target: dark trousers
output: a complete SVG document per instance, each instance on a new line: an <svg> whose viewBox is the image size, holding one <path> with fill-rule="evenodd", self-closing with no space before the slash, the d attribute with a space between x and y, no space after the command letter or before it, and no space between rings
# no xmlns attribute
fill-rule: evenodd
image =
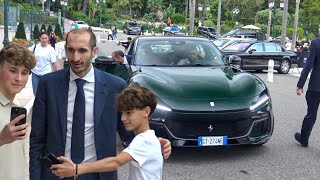
<svg viewBox="0 0 320 180"><path fill-rule="evenodd" d="M304 118L301 130L301 141L304 143L308 143L308 140L315 122L317 117L317 113L319 105L320 99L320 92L310 91L308 90L306 93L306 99L308 108L307 110L307 114Z"/></svg>

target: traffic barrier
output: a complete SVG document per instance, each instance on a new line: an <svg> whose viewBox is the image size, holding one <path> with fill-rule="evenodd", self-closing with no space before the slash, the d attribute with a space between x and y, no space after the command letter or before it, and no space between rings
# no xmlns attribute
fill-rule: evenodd
<svg viewBox="0 0 320 180"><path fill-rule="evenodd" d="M274 65L274 61L271 59L269 59L268 64L268 69L267 82L274 82L273 79L273 75Z"/></svg>

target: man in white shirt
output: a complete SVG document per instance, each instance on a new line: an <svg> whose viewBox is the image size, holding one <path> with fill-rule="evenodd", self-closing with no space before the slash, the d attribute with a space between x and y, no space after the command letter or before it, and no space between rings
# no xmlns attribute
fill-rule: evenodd
<svg viewBox="0 0 320 180"><path fill-rule="evenodd" d="M44 168L43 164L37 158L51 152L57 156L66 156L79 164L91 162L116 155L116 130L122 141L130 141L132 137L127 131L123 131L124 127L123 123L118 119L118 112L114 106L116 95L126 87L126 82L115 76L101 71L93 67L91 61L98 51L96 44L96 38L93 32L86 29L76 29L69 32L66 38L66 53L70 68L45 75L40 78L38 89L33 108L32 125L30 140L30 179L35 180L56 180L60 179L49 170ZM80 176L77 180L117 180L117 175L116 171L102 173L93 173ZM164 148L164 157L168 157L172 151L169 140L160 140Z"/></svg>
<svg viewBox="0 0 320 180"><path fill-rule="evenodd" d="M0 168L0 180L21 180L25 178L25 162L26 158L24 152L23 142L21 140L27 139L28 123L17 126L14 125L26 116L21 115L14 119L10 123L10 112L12 107L17 105L14 102L15 95L24 88L28 80L32 68L34 68L36 63L34 55L27 48L15 43L11 43L0 51Z"/></svg>

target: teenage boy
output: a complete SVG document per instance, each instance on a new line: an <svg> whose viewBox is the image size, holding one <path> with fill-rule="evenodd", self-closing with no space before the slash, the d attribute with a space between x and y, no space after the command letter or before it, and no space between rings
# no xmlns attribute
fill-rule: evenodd
<svg viewBox="0 0 320 180"><path fill-rule="evenodd" d="M16 43L10 43L0 51L0 168L0 180L21 180L25 178L25 164L26 158L24 154L24 146L22 140L27 137L28 123L17 126L14 125L26 116L21 115L14 119L10 123L10 112L12 107L17 105L14 102L15 95L24 88L28 80L30 72L35 66L36 62L33 53L27 48Z"/></svg>
<svg viewBox="0 0 320 180"><path fill-rule="evenodd" d="M117 96L116 107L119 112L121 112L121 119L127 131L134 131L135 137L127 148L122 151L121 153L114 157L109 157L98 161L81 164L75 164L70 160L64 157L58 157L64 164L55 165L51 166L53 173L61 178L69 177L73 176L76 177L83 174L95 172L103 172L114 171L123 165L130 162L130 167L129 180L161 180L162 176L163 158L161 152L161 147L159 141L156 136L154 131L149 128L149 118L156 108L157 103L157 99L156 95L146 88L137 86L133 86L125 89Z"/></svg>

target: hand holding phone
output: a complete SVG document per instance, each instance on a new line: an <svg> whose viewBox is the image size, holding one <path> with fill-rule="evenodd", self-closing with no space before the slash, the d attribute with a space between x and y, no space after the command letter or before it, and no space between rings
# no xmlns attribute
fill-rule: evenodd
<svg viewBox="0 0 320 180"><path fill-rule="evenodd" d="M49 168L54 164L59 164L63 163L59 160L57 158L53 153L50 153L46 155L46 156L38 158L43 162L43 163L45 167Z"/></svg>
<svg viewBox="0 0 320 180"><path fill-rule="evenodd" d="M18 126L26 123L27 110L25 108L21 107L12 107L11 110L11 114L10 121L13 121L14 120L19 116L23 114L25 115L25 117L19 120L18 121L15 125Z"/></svg>

